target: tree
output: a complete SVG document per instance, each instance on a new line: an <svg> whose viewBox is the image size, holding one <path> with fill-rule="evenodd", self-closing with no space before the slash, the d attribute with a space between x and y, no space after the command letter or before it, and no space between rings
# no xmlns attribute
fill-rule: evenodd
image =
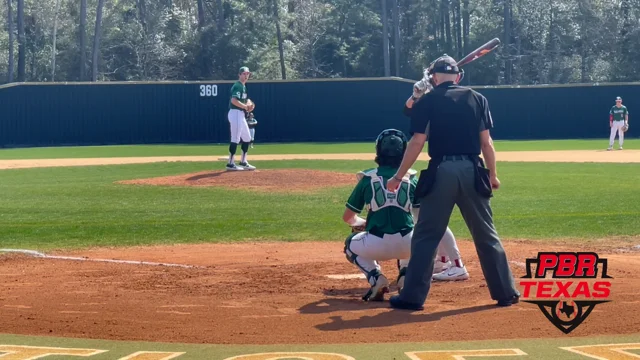
<svg viewBox="0 0 640 360"><path fill-rule="evenodd" d="M18 82L24 82L26 77L26 42L24 20L24 0L18 0L17 11L18 39Z"/></svg>
<svg viewBox="0 0 640 360"><path fill-rule="evenodd" d="M382 25L383 25L382 35L383 47L384 71L384 76L389 78L390 74L390 65L389 42L388 22L387 5L387 0L381 0Z"/></svg>
<svg viewBox="0 0 640 360"><path fill-rule="evenodd" d="M7 76L8 82L13 82L14 76L14 36L13 23L12 4L12 0L7 0L7 18L9 41L9 45L8 68L8 74Z"/></svg>
<svg viewBox="0 0 640 360"><path fill-rule="evenodd" d="M86 32L87 10L87 0L80 0L80 15L79 38L80 64L79 63L80 70L79 74L80 78L80 82L86 80Z"/></svg>
<svg viewBox="0 0 640 360"><path fill-rule="evenodd" d="M105 0L98 0L96 16L95 28L93 49L92 54L92 81L97 81L98 71L98 54L100 49L102 14L103 9Z"/></svg>
<svg viewBox="0 0 640 360"><path fill-rule="evenodd" d="M60 0L56 0L56 3L54 15L53 35L52 44L52 76L51 81L55 81L56 59L56 43L58 15L60 3Z"/></svg>
<svg viewBox="0 0 640 360"><path fill-rule="evenodd" d="M279 8L279 0L272 0L273 9L276 28L276 33L278 45L278 49L280 62L281 72L282 79L286 79L286 70L283 45L283 40L280 23Z"/></svg>

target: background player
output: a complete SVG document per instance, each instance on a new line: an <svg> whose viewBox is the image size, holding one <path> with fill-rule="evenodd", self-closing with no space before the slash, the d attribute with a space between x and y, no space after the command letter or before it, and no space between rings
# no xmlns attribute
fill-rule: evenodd
<svg viewBox="0 0 640 360"><path fill-rule="evenodd" d="M611 127L609 146L607 150L612 150L615 139L616 133L618 134L619 145L619 149L622 150L623 148L624 136L623 126L628 125L628 110L626 106L622 105L622 99L618 96L616 99L616 104L611 108L610 113L610 129Z"/></svg>
<svg viewBox="0 0 640 360"><path fill-rule="evenodd" d="M228 118L230 125L230 129L231 137L229 149L229 160L226 166L226 170L255 170L255 167L251 165L247 162L247 154L251 140L251 136L247 122L245 118L245 111L249 112L253 111L255 104L248 98L246 84L251 74L247 67L241 67L239 73L239 80L234 83L231 89L231 96L229 105ZM234 159L238 144L241 144L242 154L240 163L236 166Z"/></svg>
<svg viewBox="0 0 640 360"><path fill-rule="evenodd" d="M254 147L255 137L255 129L258 123L254 116L252 112L247 112L246 114L246 118L250 132L251 139L250 146L252 148Z"/></svg>

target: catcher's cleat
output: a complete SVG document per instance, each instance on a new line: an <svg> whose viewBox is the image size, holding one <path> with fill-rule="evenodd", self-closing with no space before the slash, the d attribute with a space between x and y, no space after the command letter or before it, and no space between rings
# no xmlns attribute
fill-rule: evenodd
<svg viewBox="0 0 640 360"><path fill-rule="evenodd" d="M370 277L369 283L372 281L376 282L371 287L367 293L362 297L362 300L367 301L384 301L384 294L389 293L389 282L385 276L381 274L374 276Z"/></svg>

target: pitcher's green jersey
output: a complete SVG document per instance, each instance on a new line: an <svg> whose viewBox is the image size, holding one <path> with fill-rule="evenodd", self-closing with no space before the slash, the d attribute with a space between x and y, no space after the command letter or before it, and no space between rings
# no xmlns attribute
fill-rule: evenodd
<svg viewBox="0 0 640 360"><path fill-rule="evenodd" d="M405 230L413 229L414 224L411 212L417 180L414 170L408 180L403 180L394 194L386 190L387 181L393 177L398 169L389 167L379 167L363 171L364 175L353 190L345 206L356 213L361 213L367 205L371 206L368 211L366 231L374 230L379 233L392 234Z"/></svg>
<svg viewBox="0 0 640 360"><path fill-rule="evenodd" d="M246 104L247 100L247 93L246 86L241 83L240 81L236 81L233 85L231 89L231 97L229 103L229 109L233 109L244 110L234 105L231 101L232 97L238 99L241 103Z"/></svg>
<svg viewBox="0 0 640 360"><path fill-rule="evenodd" d="M610 110L610 114L613 114L613 120L616 121L624 121L625 119L625 115L629 114L628 113L626 106L622 105L619 109L618 107L614 105Z"/></svg>

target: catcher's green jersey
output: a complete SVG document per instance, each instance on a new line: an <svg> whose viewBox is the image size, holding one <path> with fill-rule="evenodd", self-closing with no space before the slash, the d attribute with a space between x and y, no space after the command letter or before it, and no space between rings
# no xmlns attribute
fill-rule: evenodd
<svg viewBox="0 0 640 360"><path fill-rule="evenodd" d="M413 175L402 182L394 194L386 190L386 183L396 172L398 168L384 167L379 167L363 171L364 175L353 190L345 206L357 213L361 213L368 204L368 208L366 231L373 229L381 233L390 234L413 228L414 224L411 212L411 206L418 207L418 205L413 205L415 188L417 184L417 178Z"/></svg>
<svg viewBox="0 0 640 360"><path fill-rule="evenodd" d="M616 121L624 121L625 119L625 115L629 114L628 113L626 106L622 105L619 109L618 107L614 105L610 110L610 114L613 114L613 120Z"/></svg>
<svg viewBox="0 0 640 360"><path fill-rule="evenodd" d="M236 81L233 85L231 89L231 98L235 98L239 100L241 103L246 104L247 100L247 92L245 84L244 86L240 81ZM234 109L243 110L232 103L230 98L229 105L229 109Z"/></svg>

